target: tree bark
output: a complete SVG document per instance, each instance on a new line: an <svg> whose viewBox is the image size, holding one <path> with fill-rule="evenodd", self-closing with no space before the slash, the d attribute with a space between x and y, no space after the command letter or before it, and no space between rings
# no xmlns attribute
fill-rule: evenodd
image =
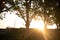
<svg viewBox="0 0 60 40"><path fill-rule="evenodd" d="M26 23L26 28L29 29L30 22L29 18L29 14L30 8L31 0L30 0L28 4L28 0L24 0L26 1L26 20L27 18Z"/></svg>

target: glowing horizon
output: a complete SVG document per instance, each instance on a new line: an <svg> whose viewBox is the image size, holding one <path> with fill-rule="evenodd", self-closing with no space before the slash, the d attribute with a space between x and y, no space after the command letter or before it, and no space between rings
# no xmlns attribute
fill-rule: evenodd
<svg viewBox="0 0 60 40"><path fill-rule="evenodd" d="M10 13L12 14L10 14L9 10L8 12L4 12L8 14L5 15L5 18L2 19L4 20L0 20L0 29L3 28L1 29L6 29L7 27L10 28L26 28L25 24L26 24L24 20L20 17L19 17L14 13L17 11ZM29 29L30 28L34 28L42 30L44 29L44 21L40 18L42 17L37 16L36 15L37 19L33 18L31 22L30 23ZM55 24L51 25L47 25L47 28L50 29L56 29L57 27L57 25Z"/></svg>

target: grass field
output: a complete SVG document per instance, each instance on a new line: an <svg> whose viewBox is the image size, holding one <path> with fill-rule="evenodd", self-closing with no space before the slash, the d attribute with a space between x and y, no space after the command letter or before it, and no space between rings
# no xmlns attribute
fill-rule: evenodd
<svg viewBox="0 0 60 40"><path fill-rule="evenodd" d="M60 40L60 29L46 29L46 30L42 32L41 30L37 29L27 29L21 28L19 29L0 29L0 40Z"/></svg>

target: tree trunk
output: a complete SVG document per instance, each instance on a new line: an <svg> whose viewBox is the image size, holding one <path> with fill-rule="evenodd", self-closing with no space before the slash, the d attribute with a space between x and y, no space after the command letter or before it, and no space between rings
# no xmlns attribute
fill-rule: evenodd
<svg viewBox="0 0 60 40"><path fill-rule="evenodd" d="M29 29L30 22L29 18L29 14L30 8L31 0L30 0L28 4L28 0L24 0L26 1L26 20L27 18L26 24L26 28Z"/></svg>
<svg viewBox="0 0 60 40"><path fill-rule="evenodd" d="M29 11L27 8L26 13L26 20L27 18L26 24L26 28L29 29L29 23L30 25L29 20L29 13L28 15Z"/></svg>

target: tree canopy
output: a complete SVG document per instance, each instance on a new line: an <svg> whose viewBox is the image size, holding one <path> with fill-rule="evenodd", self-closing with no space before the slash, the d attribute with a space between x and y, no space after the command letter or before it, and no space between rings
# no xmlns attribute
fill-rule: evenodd
<svg viewBox="0 0 60 40"><path fill-rule="evenodd" d="M9 11L15 10L19 12L20 13L17 13L18 16L23 18L25 20L26 24L26 28L30 28L29 27L31 21L36 15L41 16L45 23L46 26L46 22L49 24L54 24L54 23L58 24L56 15L57 11L56 13L56 8L59 4L58 1L54 0L50 1L52 0L2 0L4 1L1 0L1 4L0 2L1 5L0 12L6 11L10 10ZM0 18L2 19L1 16Z"/></svg>

